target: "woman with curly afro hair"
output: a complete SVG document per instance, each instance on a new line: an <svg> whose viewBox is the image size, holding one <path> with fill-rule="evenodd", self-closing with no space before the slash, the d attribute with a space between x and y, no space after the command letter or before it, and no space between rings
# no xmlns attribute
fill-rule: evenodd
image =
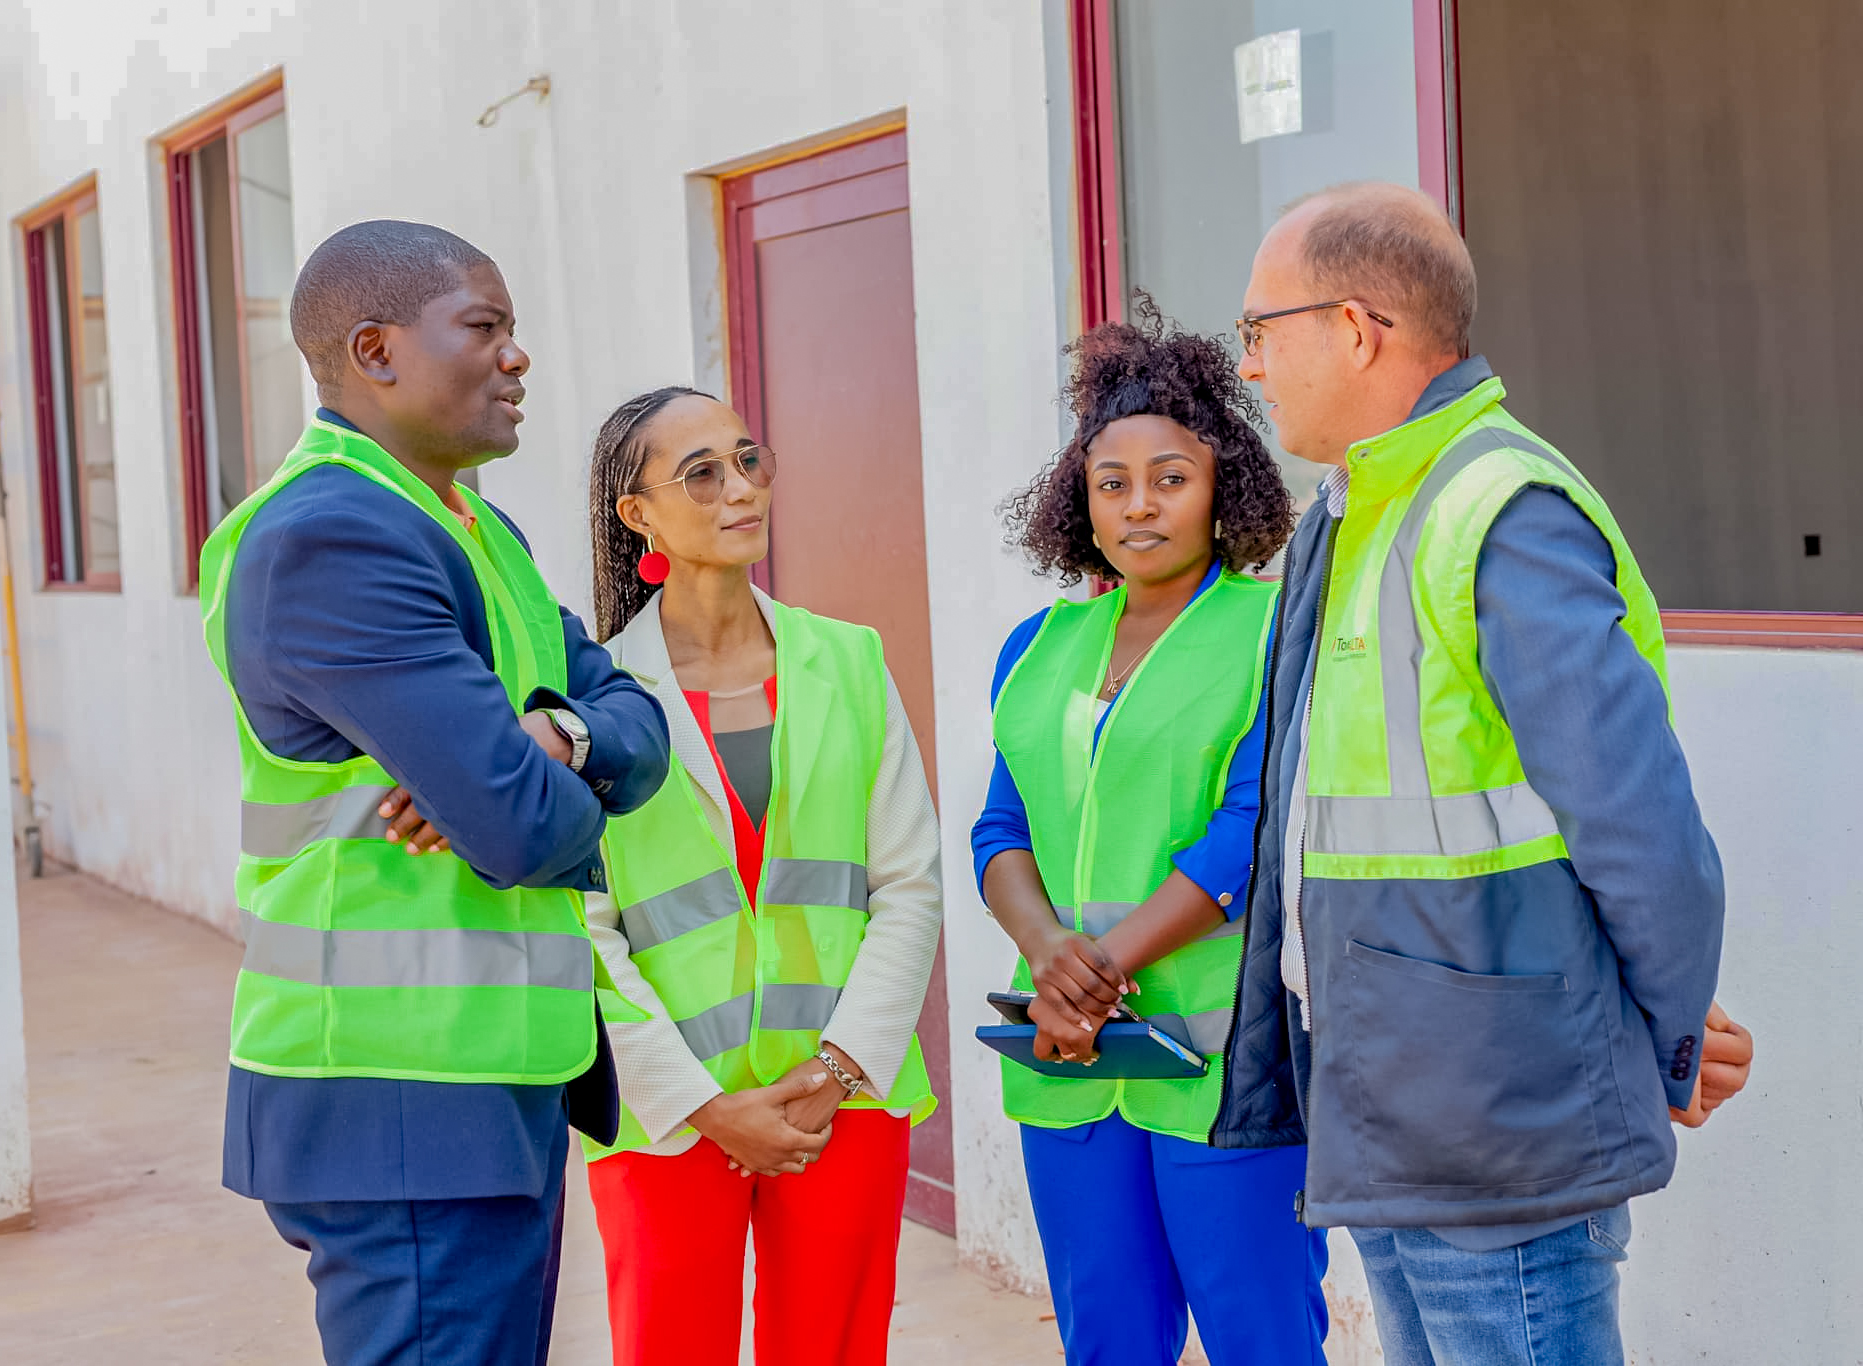
<svg viewBox="0 0 1863 1366"><path fill-rule="evenodd" d="M1207 1144L1218 1103L1240 962L1266 718L1260 699L1278 589L1246 574L1278 551L1292 530L1292 501L1252 421L1258 416L1221 343L1168 327L1148 297L1138 295L1135 322L1101 325L1072 345L1073 371L1065 392L1077 433L1052 465L1006 505L1013 541L1065 585L1099 577L1118 586L1085 602L1063 599L1017 628L1001 652L994 686L995 773L971 839L982 896L1019 951L1014 985L1028 994L1035 1054L1052 1072L1003 1060L1005 1111L1021 1124L1025 1163L1068 1363L1167 1366L1180 1358L1192 1313L1213 1366L1322 1362L1324 1233L1305 1229L1293 1212L1305 1147L1218 1151ZM1101 1027L1137 1015L1200 1059L1168 1077L1146 1076L1118 1051L1099 1062Z"/></svg>

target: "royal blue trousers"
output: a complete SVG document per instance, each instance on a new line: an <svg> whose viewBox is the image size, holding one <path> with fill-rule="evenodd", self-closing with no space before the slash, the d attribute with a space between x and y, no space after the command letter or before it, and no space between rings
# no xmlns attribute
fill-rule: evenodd
<svg viewBox="0 0 1863 1366"><path fill-rule="evenodd" d="M1063 1129L1021 1128L1025 1165L1068 1366L1176 1366L1187 1340L1187 1314L1193 1314L1211 1366L1322 1366L1327 1313L1320 1285L1328 1260L1324 1233L1299 1224L1293 1202L1304 1176L1305 1149L1224 1150L1140 1130L1116 1114L1100 1122Z"/></svg>
<svg viewBox="0 0 1863 1366"><path fill-rule="evenodd" d="M316 1318L328 1366L544 1366L548 1356L560 1259L568 1130L559 1119L542 1194L453 1200L266 1202L266 1210L285 1241L310 1254L308 1273L316 1291Z"/></svg>

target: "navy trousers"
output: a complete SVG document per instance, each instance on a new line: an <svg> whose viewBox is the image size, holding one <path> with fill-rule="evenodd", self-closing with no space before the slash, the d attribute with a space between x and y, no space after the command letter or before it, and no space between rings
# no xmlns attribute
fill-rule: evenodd
<svg viewBox="0 0 1863 1366"><path fill-rule="evenodd" d="M1059 1130L1022 1125L1022 1142L1031 1196L1068 1366L1176 1366L1185 1345L1192 1313L1212 1366L1322 1366L1327 1314L1320 1284L1328 1262L1325 1233L1303 1227L1294 1215L1294 1196L1304 1177L1305 1147L1229 1151L1137 1129L1116 1113L1103 1121Z"/></svg>
<svg viewBox="0 0 1863 1366"><path fill-rule="evenodd" d="M560 1125L542 1195L423 1201L266 1202L266 1210L285 1241L310 1254L308 1273L316 1292L316 1317L328 1366L543 1366L547 1359L555 1304L563 1222L567 1130Z"/></svg>

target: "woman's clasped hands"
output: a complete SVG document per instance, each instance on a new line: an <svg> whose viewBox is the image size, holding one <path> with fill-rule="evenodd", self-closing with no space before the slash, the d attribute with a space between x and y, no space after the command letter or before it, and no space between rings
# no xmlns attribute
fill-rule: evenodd
<svg viewBox="0 0 1863 1366"><path fill-rule="evenodd" d="M1038 1028L1033 1052L1038 1059L1090 1063L1096 1059L1095 1038L1123 997L1138 990L1095 938L1066 928L1056 922L1026 954L1037 998L1029 1006L1029 1018Z"/></svg>
<svg viewBox="0 0 1863 1366"><path fill-rule="evenodd" d="M798 1126L789 1107L810 1100L823 1090L829 1074L810 1059L770 1086L715 1096L691 1115L689 1122L701 1135L712 1140L744 1175L772 1176L801 1173L821 1154L832 1133L831 1122L814 1131Z"/></svg>

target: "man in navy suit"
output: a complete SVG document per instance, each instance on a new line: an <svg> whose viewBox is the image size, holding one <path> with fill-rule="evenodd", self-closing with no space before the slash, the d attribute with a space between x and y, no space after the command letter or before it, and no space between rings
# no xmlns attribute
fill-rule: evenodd
<svg viewBox="0 0 1863 1366"><path fill-rule="evenodd" d="M561 609L568 687L535 689L517 712L496 669L485 593L462 541L434 510L341 464L319 464L272 492L237 538L224 604L225 669L256 741L281 760L334 765L366 754L398 783L373 832L424 858L459 857L489 888L602 888L599 844L607 817L637 808L656 791L668 770L667 730L659 706ZM228 1091L223 1182L262 1202L286 1241L308 1252L325 1355L331 1363L544 1362L554 1303L569 1125L612 1137L619 1110L600 1018L594 1066L569 1084L523 1085L273 1074L234 1065ZM319 388L318 424L365 437L424 483L472 536L474 512L455 485L460 471L516 451L528 356L516 343L514 309L498 267L481 251L437 227L372 221L343 229L312 253L295 286L290 323Z"/></svg>

